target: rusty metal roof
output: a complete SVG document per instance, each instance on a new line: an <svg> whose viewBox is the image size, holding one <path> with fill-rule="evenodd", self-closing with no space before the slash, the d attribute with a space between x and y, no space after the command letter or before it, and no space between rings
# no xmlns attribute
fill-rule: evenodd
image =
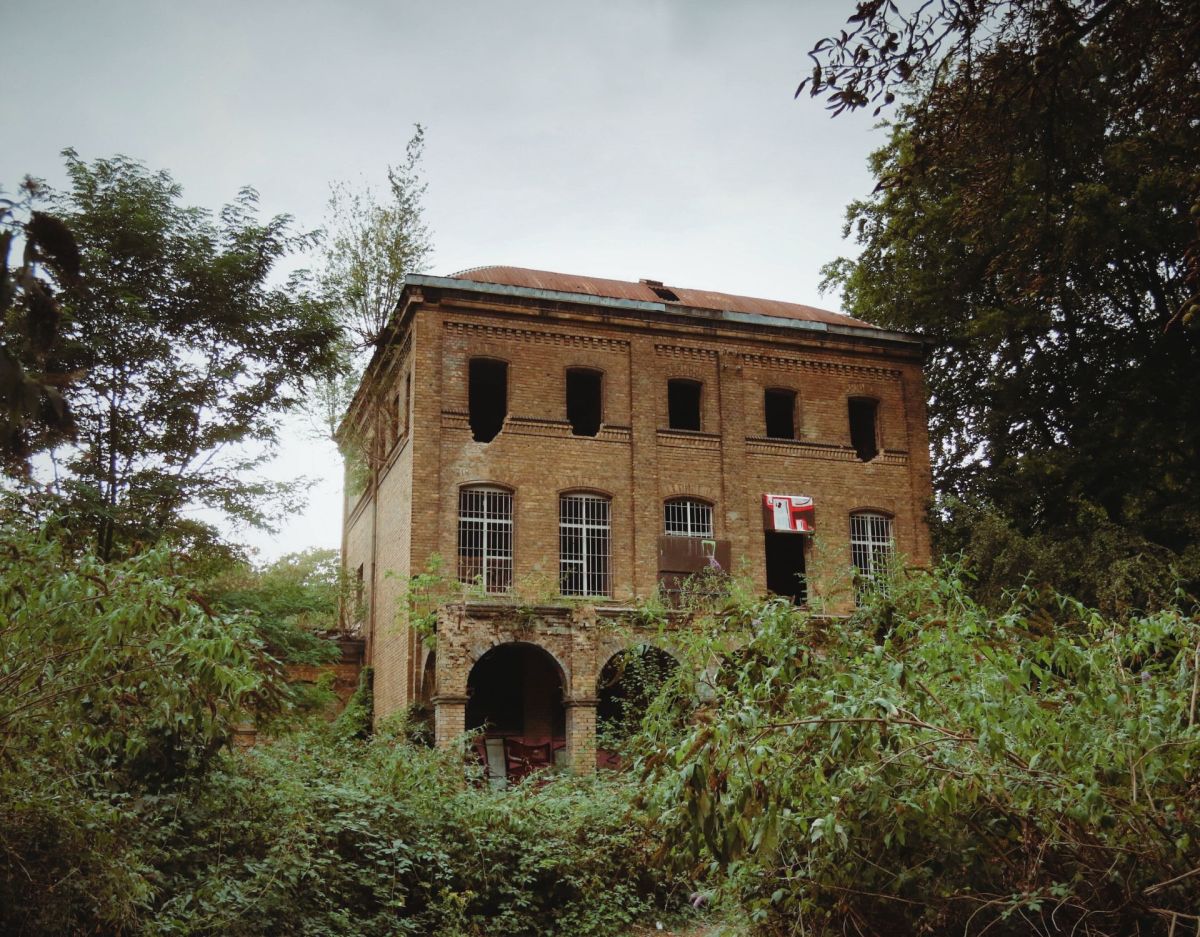
<svg viewBox="0 0 1200 937"><path fill-rule="evenodd" d="M835 312L795 303L665 285L659 281L645 280L634 282L505 266L483 266L454 273L452 278L508 286L638 301L720 311L734 312L865 328L878 328L869 323Z"/></svg>

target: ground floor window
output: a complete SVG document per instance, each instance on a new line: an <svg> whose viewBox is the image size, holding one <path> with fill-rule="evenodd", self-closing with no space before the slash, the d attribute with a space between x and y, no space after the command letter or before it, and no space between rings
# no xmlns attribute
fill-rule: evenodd
<svg viewBox="0 0 1200 937"><path fill-rule="evenodd" d="M610 500L606 497L588 494L565 494L560 497L560 587L562 595L583 595L610 596Z"/></svg>
<svg viewBox="0 0 1200 937"><path fill-rule="evenodd" d="M767 589L774 594L786 597L798 604L804 604L807 600L807 590L805 552L806 537L796 533L768 531L765 535Z"/></svg>
<svg viewBox="0 0 1200 937"><path fill-rule="evenodd" d="M856 591L856 597L861 599L863 593L886 576L894 554L893 522L891 518L883 514L871 512L861 512L850 515L850 530L852 561L858 573Z"/></svg>
<svg viewBox="0 0 1200 937"><path fill-rule="evenodd" d="M502 593L511 589L513 557L512 515L513 501L511 492L502 489L486 487L465 487L460 490L458 552L458 579L464 583L480 583L488 593Z"/></svg>
<svg viewBox="0 0 1200 937"><path fill-rule="evenodd" d="M713 538L713 510L711 505L694 499L673 499L664 503L664 531L667 535L688 537Z"/></svg>

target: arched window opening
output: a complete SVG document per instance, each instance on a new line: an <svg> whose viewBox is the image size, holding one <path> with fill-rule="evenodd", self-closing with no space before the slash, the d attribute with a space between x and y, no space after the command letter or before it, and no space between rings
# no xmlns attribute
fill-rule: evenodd
<svg viewBox="0 0 1200 937"><path fill-rule="evenodd" d="M495 438L500 432L507 414L507 363L496 359L474 358L469 361L468 388L469 421L474 441L486 443Z"/></svg>
<svg viewBox="0 0 1200 937"><path fill-rule="evenodd" d="M458 580L467 584L478 583L489 593L505 593L511 588L513 561L513 495L504 489L480 486L460 488L458 535Z"/></svg>
<svg viewBox="0 0 1200 937"><path fill-rule="evenodd" d="M713 505L695 499L678 498L666 501L664 505L664 531L665 535L698 538L713 538Z"/></svg>
<svg viewBox="0 0 1200 937"><path fill-rule="evenodd" d="M560 587L562 595L589 596L607 596L611 595L610 572L610 500L604 496L589 494L565 494L560 497Z"/></svg>
<svg viewBox="0 0 1200 937"><path fill-rule="evenodd" d="M602 420L602 373L596 370L581 368L569 368L566 373L566 404L567 418L571 425L573 436L597 436Z"/></svg>
<svg viewBox="0 0 1200 937"><path fill-rule="evenodd" d="M849 398L848 407L851 443L861 461L871 461L878 453L877 429L878 411L878 401L870 398Z"/></svg>
<svg viewBox="0 0 1200 937"><path fill-rule="evenodd" d="M641 645L616 653L605 665L598 680L597 731L597 759L599 767L617 767L628 739L639 729L649 706L678 668L678 661L669 653L649 645Z"/></svg>
<svg viewBox="0 0 1200 937"><path fill-rule="evenodd" d="M860 601L869 592L884 585L890 570L895 551L892 519L886 515L875 512L857 512L850 515L850 533L852 561L856 569L856 601Z"/></svg>

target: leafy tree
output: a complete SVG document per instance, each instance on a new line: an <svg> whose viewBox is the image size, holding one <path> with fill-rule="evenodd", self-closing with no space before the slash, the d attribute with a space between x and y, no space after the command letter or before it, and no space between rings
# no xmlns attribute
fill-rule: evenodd
<svg viewBox="0 0 1200 937"><path fill-rule="evenodd" d="M847 228L863 247L860 258L827 267L828 282L844 287L849 311L884 325L915 331L929 340L930 415L937 489L944 495L997 510L1022 533L1070 534L1093 507L1130 533L1131 554L1148 544L1180 553L1200 540L1200 399L1192 387L1200 358L1200 331L1181 325L1194 298L1198 222L1188 212L1200 199L1200 30L1194 3L1007 0L964 5L944 0L906 18L885 2L859 3L852 32L818 44L811 93L826 93L835 112L887 100L899 89L909 93L871 167L881 183L872 196L849 207Z"/></svg>
<svg viewBox="0 0 1200 937"><path fill-rule="evenodd" d="M334 303L350 340L360 348L374 347L396 309L406 273L421 271L432 249L429 230L423 220L421 203L426 187L419 174L424 145L424 128L418 124L406 147L405 159L400 165L387 167L389 190L383 202L371 188L356 192L347 182L333 183L328 208L331 220L324 251L323 286Z"/></svg>
<svg viewBox="0 0 1200 937"><path fill-rule="evenodd" d="M336 439L356 478L368 470L371 459L371 440L338 429L361 383L367 364L379 350L386 329L396 311L406 274L422 270L432 250L431 236L422 214L422 200L426 187L419 170L424 147L424 128L418 124L407 145L404 162L387 168L388 191L382 199L371 187L356 191L347 181L333 183L328 208L330 227L326 235L321 281L326 299L336 311L345 336L340 348L340 367L335 375L317 382L309 398L309 412L324 439Z"/></svg>
<svg viewBox="0 0 1200 937"><path fill-rule="evenodd" d="M273 271L280 260L315 243L312 235L294 232L287 216L258 220L256 192L246 188L214 218L206 211L181 204L181 189L168 174L122 156L87 163L65 150L70 187L51 196L51 206L79 242L80 284L63 296L68 338L90 352L90 367L67 392L78 430L76 443L54 452L54 490L73 519L73 531L86 534L103 560L164 538L211 547L215 541L213 526L197 517L197 509L215 510L242 522L266 524L272 499L286 496L289 487L245 478L262 455L248 454L247 446L269 447L276 437L278 416L298 401L304 382L334 367L339 330L327 306L313 295L302 272L278 282Z"/></svg>
<svg viewBox="0 0 1200 937"><path fill-rule="evenodd" d="M65 342L60 290L79 283L79 253L73 235L59 219L31 208L42 190L38 181L26 177L18 200L0 199L0 405L0 465L11 474L26 475L30 456L36 451L73 436L74 419L63 391L84 361L80 348ZM10 267L11 250L18 240L25 241L20 266Z"/></svg>

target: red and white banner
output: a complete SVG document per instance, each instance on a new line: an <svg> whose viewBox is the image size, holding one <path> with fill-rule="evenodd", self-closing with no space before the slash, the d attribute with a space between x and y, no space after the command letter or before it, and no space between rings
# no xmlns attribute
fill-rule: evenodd
<svg viewBox="0 0 1200 937"><path fill-rule="evenodd" d="M814 503L811 497L798 495L763 494L764 528L770 531L800 533L812 533L814 529Z"/></svg>

